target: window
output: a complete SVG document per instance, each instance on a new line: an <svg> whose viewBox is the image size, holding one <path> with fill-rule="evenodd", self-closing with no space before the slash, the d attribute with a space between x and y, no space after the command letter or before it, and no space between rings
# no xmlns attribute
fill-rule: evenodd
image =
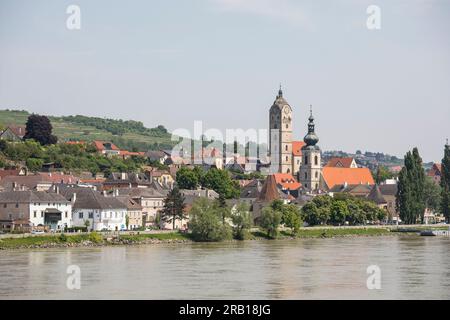
<svg viewBox="0 0 450 320"><path fill-rule="evenodd" d="M34 211L33 214L34 218L38 217L37 216L37 211Z"/></svg>
<svg viewBox="0 0 450 320"><path fill-rule="evenodd" d="M69 212L65 211L65 218L68 218L68 213Z"/></svg>
<svg viewBox="0 0 450 320"><path fill-rule="evenodd" d="M315 178L318 178L318 172L316 170L315 174Z"/></svg>
<svg viewBox="0 0 450 320"><path fill-rule="evenodd" d="M41 211L41 218L45 217L44 216L44 211Z"/></svg>
<svg viewBox="0 0 450 320"><path fill-rule="evenodd" d="M84 217L84 216L83 212L79 212L79 219L83 219Z"/></svg>
<svg viewBox="0 0 450 320"><path fill-rule="evenodd" d="M19 203L16 203L15 206L17 208L19 208Z"/></svg>
<svg viewBox="0 0 450 320"><path fill-rule="evenodd" d="M286 161L288 161L288 156L286 156Z"/></svg>
<svg viewBox="0 0 450 320"><path fill-rule="evenodd" d="M7 204L6 203L2 206L5 208L7 208Z"/></svg>
<svg viewBox="0 0 450 320"><path fill-rule="evenodd" d="M315 189L318 190L318 184L316 182Z"/></svg>
<svg viewBox="0 0 450 320"><path fill-rule="evenodd" d="M304 160L304 164L307 165L308 163L308 156L305 156Z"/></svg>
<svg viewBox="0 0 450 320"><path fill-rule="evenodd" d="M286 124L286 129L288 129L288 124Z"/></svg>
<svg viewBox="0 0 450 320"><path fill-rule="evenodd" d="M94 212L93 214L93 212L89 212L88 215L89 219L93 219Z"/></svg>
<svg viewBox="0 0 450 320"><path fill-rule="evenodd" d="M304 175L304 179L307 179L307 173L305 171Z"/></svg>
<svg viewBox="0 0 450 320"><path fill-rule="evenodd" d="M286 145L285 148L286 151L288 151L288 145Z"/></svg>
<svg viewBox="0 0 450 320"><path fill-rule="evenodd" d="M298 158L297 160L297 164L300 164L300 160Z"/></svg>
<svg viewBox="0 0 450 320"><path fill-rule="evenodd" d="M318 156L315 156L315 161L314 159L315 165L318 165Z"/></svg>
<svg viewBox="0 0 450 320"><path fill-rule="evenodd" d="M308 186L309 185L305 184L305 188L308 188Z"/></svg>

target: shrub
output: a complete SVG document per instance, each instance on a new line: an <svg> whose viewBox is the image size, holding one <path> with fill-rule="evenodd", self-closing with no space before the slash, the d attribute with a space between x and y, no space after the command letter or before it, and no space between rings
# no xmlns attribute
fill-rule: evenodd
<svg viewBox="0 0 450 320"><path fill-rule="evenodd" d="M231 228L227 223L223 223L221 218L220 211L215 202L205 198L200 198L194 202L193 206L190 213L191 216L190 227L192 231L192 236L195 241L219 241L231 238Z"/></svg>
<svg viewBox="0 0 450 320"><path fill-rule="evenodd" d="M273 239L277 237L278 233L278 228L281 222L282 216L281 212L275 210L271 207L265 207L262 212L261 222L260 224L262 228L266 230L268 237L272 238Z"/></svg>
<svg viewBox="0 0 450 320"><path fill-rule="evenodd" d="M59 241L63 242L67 242L67 240L68 240L66 235L63 233L61 233L59 237Z"/></svg>
<svg viewBox="0 0 450 320"><path fill-rule="evenodd" d="M103 238L102 235L94 231L89 234L89 239L88 237L89 241L90 241L94 243L99 243L103 242Z"/></svg>
<svg viewBox="0 0 450 320"><path fill-rule="evenodd" d="M249 210L249 206L245 203L240 203L232 213L231 217L233 224L233 234L236 239L240 240L244 240L249 238L249 230L252 225L252 215Z"/></svg>

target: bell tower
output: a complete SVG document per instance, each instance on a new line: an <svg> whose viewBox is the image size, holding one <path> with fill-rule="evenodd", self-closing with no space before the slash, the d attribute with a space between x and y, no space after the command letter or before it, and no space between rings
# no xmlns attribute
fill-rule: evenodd
<svg viewBox="0 0 450 320"><path fill-rule="evenodd" d="M308 133L304 138L305 146L302 147L302 151L303 157L301 167L300 165L299 179L305 191L310 192L316 192L319 190L321 174L322 167L321 166L321 150L317 144L319 140L318 136L315 133L315 129L314 118L312 114L312 106L310 106L310 114L308 126Z"/></svg>
<svg viewBox="0 0 450 320"><path fill-rule="evenodd" d="M292 109L288 102L284 99L282 89L280 84L280 88L273 104L270 109L269 116L269 126L270 130L269 137L269 145L272 173L292 173Z"/></svg>

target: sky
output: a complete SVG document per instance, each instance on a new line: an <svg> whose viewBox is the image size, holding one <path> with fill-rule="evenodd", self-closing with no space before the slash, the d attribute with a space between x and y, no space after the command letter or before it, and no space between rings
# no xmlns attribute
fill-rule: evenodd
<svg viewBox="0 0 450 320"><path fill-rule="evenodd" d="M407 151L417 146L425 162L441 160L446 138L450 138L450 1L426 0L341 0L325 1L265 0L134 0L129 1L107 0L59 0L0 0L0 109L21 109L48 115L67 115L78 114L111 118L140 120L149 128L161 124L172 130L183 128L193 131L195 120L203 121L203 128L231 129L268 128L268 114L281 82L285 98L293 108L294 139L302 140L306 133L309 104L313 106L321 150L378 151L402 157ZM70 15L66 11L69 5L78 5L81 14L79 30L68 30L66 23ZM380 10L379 29L369 29L367 7L375 4Z"/></svg>

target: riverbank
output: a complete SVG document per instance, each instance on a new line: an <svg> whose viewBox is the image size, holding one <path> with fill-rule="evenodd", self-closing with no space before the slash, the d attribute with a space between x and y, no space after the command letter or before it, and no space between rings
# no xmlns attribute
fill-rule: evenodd
<svg viewBox="0 0 450 320"><path fill-rule="evenodd" d="M191 235L187 233L175 232L153 233L119 234L121 235L102 234L94 232L89 234L68 234L29 236L25 237L5 238L0 239L0 250L47 248L82 247L92 247L122 245L167 244L180 244L193 242ZM420 226L413 229L404 227L400 228L372 226L362 227L321 227L301 228L297 234L293 234L288 230L281 230L276 240L319 238L352 237L357 237L366 236L366 237L407 234L413 235L418 233L410 230L439 230L444 228L442 227ZM249 235L248 240L265 240L269 239L266 233L261 230L252 230Z"/></svg>

